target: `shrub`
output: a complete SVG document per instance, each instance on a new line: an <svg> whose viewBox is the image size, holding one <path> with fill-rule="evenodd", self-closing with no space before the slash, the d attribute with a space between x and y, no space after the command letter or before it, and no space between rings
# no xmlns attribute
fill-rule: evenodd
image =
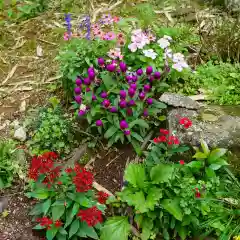
<svg viewBox="0 0 240 240"><path fill-rule="evenodd" d="M32 159L31 167L29 171L29 176L32 180L31 185L32 190L26 196L40 200L33 208L30 213L30 215L34 216L33 220L38 223L34 228L38 230L42 229L46 229L46 236L47 240L58 239L78 239L78 237L98 239L98 236L95 230L99 229L103 220L103 215L105 207L104 203L109 196L100 191L96 196L93 189L92 189L93 177L92 173L86 170L77 163L73 168L63 168L61 163L58 158L57 154L53 152L47 152L40 156Z"/></svg>
<svg viewBox="0 0 240 240"><path fill-rule="evenodd" d="M63 116L63 112L59 106L54 107L50 107L46 109L42 109L39 113L37 128L33 131L32 139L27 142L30 147L31 153L34 155L43 153L43 152L51 150L55 151L59 153L69 153L71 146L70 146L73 141L73 138L70 121Z"/></svg>
<svg viewBox="0 0 240 240"><path fill-rule="evenodd" d="M16 149L16 144L14 141L10 140L9 141L5 140L1 140L0 143L0 189L8 187L10 187L15 176L17 176L21 179L25 179L25 172L24 168L23 163L20 162L22 154L21 149Z"/></svg>
<svg viewBox="0 0 240 240"><path fill-rule="evenodd" d="M182 160L175 164L169 160L174 153L184 151L179 145L179 141L176 136L172 135L165 129L160 129L161 135L153 140L145 162L137 164L131 164L126 168L124 176L125 184L121 192L117 194L118 199L109 199L111 205L119 208L124 216L128 212L129 222L125 216L112 217L107 220L102 229L102 239L114 240L115 232L118 228L119 239L125 240L131 234L144 239L157 239L160 237L167 239L175 238L178 236L182 239L195 236L203 238L209 235L223 239L230 239L231 237L239 235L240 230L239 223L239 212L240 206L239 197L239 193L233 194L236 190L235 186L229 187L229 176L224 175L227 163L225 160L226 149L215 149L211 151L207 147L206 143L202 142L202 151L199 151L192 157L197 159L188 163ZM191 120L182 117L179 122L186 128L191 127ZM238 187L239 189L239 181L234 178ZM116 224L119 224L116 230Z"/></svg>

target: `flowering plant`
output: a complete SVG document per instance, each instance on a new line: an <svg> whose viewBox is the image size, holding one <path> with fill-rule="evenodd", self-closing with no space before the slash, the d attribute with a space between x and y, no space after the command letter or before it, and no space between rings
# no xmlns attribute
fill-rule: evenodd
<svg viewBox="0 0 240 240"><path fill-rule="evenodd" d="M46 229L46 234L47 240L58 239L73 239L79 237L89 237L94 239L98 239L98 236L95 230L100 228L103 219L103 215L105 208L105 203L108 197L108 195L102 192L95 193L92 188L93 178L93 174L77 164L72 168L63 168L59 161L58 155L53 152L49 152L37 157L33 157L30 170L29 171L29 177L32 181L31 186L33 190L26 195L38 199L39 201L33 208L29 214L34 216L33 220L38 224L33 229Z"/></svg>
<svg viewBox="0 0 240 240"><path fill-rule="evenodd" d="M76 86L74 90L75 96L75 101L74 105L77 110L78 117L86 117L90 126L91 131L97 130L101 134L103 133L105 138L108 139L108 144L109 146L118 141L124 142L125 137L132 143L136 150L139 148L138 143L143 141L143 139L146 135L149 124L157 118L157 114L161 112L167 106L154 98L155 83L160 82L161 75L158 71L154 72L152 67L150 65L145 69L139 69L135 72L129 72L127 66L123 61L115 60L108 62L102 58L98 58L98 68L89 68L86 75L79 76L76 80Z"/></svg>

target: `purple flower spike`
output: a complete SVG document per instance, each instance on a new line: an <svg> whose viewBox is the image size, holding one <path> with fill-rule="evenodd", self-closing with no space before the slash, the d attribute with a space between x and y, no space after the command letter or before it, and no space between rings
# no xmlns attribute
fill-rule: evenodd
<svg viewBox="0 0 240 240"><path fill-rule="evenodd" d="M138 80L137 76L133 75L132 77L132 81L135 82Z"/></svg>
<svg viewBox="0 0 240 240"><path fill-rule="evenodd" d="M81 86L82 82L83 81L79 78L76 79L76 84L77 86Z"/></svg>
<svg viewBox="0 0 240 240"><path fill-rule="evenodd" d="M152 98L148 98L147 100L147 104L150 105L154 104L153 103L153 99Z"/></svg>
<svg viewBox="0 0 240 240"><path fill-rule="evenodd" d="M103 66L105 62L103 58L98 58L98 65Z"/></svg>
<svg viewBox="0 0 240 240"><path fill-rule="evenodd" d="M153 70L152 66L148 66L146 69L146 74L148 75L152 74Z"/></svg>
<svg viewBox="0 0 240 240"><path fill-rule="evenodd" d="M128 106L135 106L135 101L134 100L130 100L128 103Z"/></svg>
<svg viewBox="0 0 240 240"><path fill-rule="evenodd" d="M127 124L126 120L121 120L120 123L120 128L123 129L129 128L128 127L128 122Z"/></svg>
<svg viewBox="0 0 240 240"><path fill-rule="evenodd" d="M108 96L107 92L103 92L100 94L101 98L107 98Z"/></svg>
<svg viewBox="0 0 240 240"><path fill-rule="evenodd" d="M145 93L143 92L142 92L140 94L139 92L139 97L142 101L145 97Z"/></svg>
<svg viewBox="0 0 240 240"><path fill-rule="evenodd" d="M127 71L127 67L126 63L122 62L120 62L119 66L122 72L126 72Z"/></svg>
<svg viewBox="0 0 240 240"><path fill-rule="evenodd" d="M149 114L147 109L144 109L144 110L143 114L146 118Z"/></svg>
<svg viewBox="0 0 240 240"><path fill-rule="evenodd" d="M131 88L129 88L128 91L129 96L132 97L135 95L135 89Z"/></svg>
<svg viewBox="0 0 240 240"><path fill-rule="evenodd" d="M120 108L126 108L127 106L127 102L125 100L121 100L119 103Z"/></svg>
<svg viewBox="0 0 240 240"><path fill-rule="evenodd" d="M79 96L75 96L75 101L79 104L81 104L82 101L81 96L77 95Z"/></svg>
<svg viewBox="0 0 240 240"><path fill-rule="evenodd" d="M133 112L131 108L128 108L126 112L128 116L132 116L133 114Z"/></svg>
<svg viewBox="0 0 240 240"><path fill-rule="evenodd" d="M103 124L102 120L97 120L96 122L96 126L98 126L99 127L103 125Z"/></svg>
<svg viewBox="0 0 240 240"><path fill-rule="evenodd" d="M88 76L91 81L95 79L95 73L94 72L90 72L89 71Z"/></svg>
<svg viewBox="0 0 240 240"><path fill-rule="evenodd" d="M95 72L95 71L93 67L89 67L91 68L88 68L88 72L87 70L88 74L93 72L94 74Z"/></svg>
<svg viewBox="0 0 240 240"><path fill-rule="evenodd" d="M130 135L131 133L131 131L129 130L125 130L124 133L126 135Z"/></svg>
<svg viewBox="0 0 240 240"><path fill-rule="evenodd" d="M141 76L143 74L143 70L142 69L138 69L136 72L138 76Z"/></svg>
<svg viewBox="0 0 240 240"><path fill-rule="evenodd" d="M144 90L145 92L149 92L151 88L151 86L149 85L144 85Z"/></svg>
<svg viewBox="0 0 240 240"><path fill-rule="evenodd" d="M127 95L125 90L120 90L120 94L119 92L120 96L120 98L123 99L125 99Z"/></svg>
<svg viewBox="0 0 240 240"><path fill-rule="evenodd" d="M92 99L93 101L97 100L97 97L94 95L92 95Z"/></svg>
<svg viewBox="0 0 240 240"><path fill-rule="evenodd" d="M85 78L84 81L85 86L86 85L90 85L91 84L91 80L89 78Z"/></svg>
<svg viewBox="0 0 240 240"><path fill-rule="evenodd" d="M108 106L109 108L110 102L110 101L106 99L104 101L103 99L102 105L107 108Z"/></svg>
<svg viewBox="0 0 240 240"><path fill-rule="evenodd" d="M153 75L150 75L149 80L149 81L151 84L154 80L155 79Z"/></svg>
<svg viewBox="0 0 240 240"><path fill-rule="evenodd" d="M81 88L77 87L74 89L75 94L80 94L81 92Z"/></svg>
<svg viewBox="0 0 240 240"><path fill-rule="evenodd" d="M111 64L107 65L106 69L110 72L114 72L116 67L115 66L114 64Z"/></svg>
<svg viewBox="0 0 240 240"><path fill-rule="evenodd" d="M117 112L117 108L114 106L112 106L109 110L110 112L115 113Z"/></svg>
<svg viewBox="0 0 240 240"><path fill-rule="evenodd" d="M86 112L82 110L81 109L78 113L78 116L82 116L85 115Z"/></svg>
<svg viewBox="0 0 240 240"><path fill-rule="evenodd" d="M156 79L160 79L161 75L161 73L159 72L155 72L154 75L155 80Z"/></svg>

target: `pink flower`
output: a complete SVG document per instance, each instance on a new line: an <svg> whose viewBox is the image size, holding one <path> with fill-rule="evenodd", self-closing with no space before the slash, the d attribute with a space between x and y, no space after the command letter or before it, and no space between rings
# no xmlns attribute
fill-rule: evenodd
<svg viewBox="0 0 240 240"><path fill-rule="evenodd" d="M114 32L109 32L104 35L104 40L113 40L117 37L116 36Z"/></svg>
<svg viewBox="0 0 240 240"><path fill-rule="evenodd" d="M184 160L180 160L179 163L180 165L184 165L185 163L185 161Z"/></svg>

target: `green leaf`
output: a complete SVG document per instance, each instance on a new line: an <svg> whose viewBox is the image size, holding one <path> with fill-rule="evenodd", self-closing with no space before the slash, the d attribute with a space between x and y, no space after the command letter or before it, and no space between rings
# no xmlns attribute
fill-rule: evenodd
<svg viewBox="0 0 240 240"><path fill-rule="evenodd" d="M104 138L108 138L107 139L113 136L118 130L119 129L114 126L111 126L106 132L104 135Z"/></svg>
<svg viewBox="0 0 240 240"><path fill-rule="evenodd" d="M67 231L63 228L61 227L59 230L59 232L63 235L67 235Z"/></svg>
<svg viewBox="0 0 240 240"><path fill-rule="evenodd" d="M176 227L179 237L180 236L182 240L185 240L187 237L188 233L187 232L187 228L183 226L179 223L178 223Z"/></svg>
<svg viewBox="0 0 240 240"><path fill-rule="evenodd" d="M135 208L135 210L141 213L144 213L148 211L148 207L147 206L145 197L143 192L141 191L139 192L133 193L123 196L123 201L125 201L129 204L127 205L134 206Z"/></svg>
<svg viewBox="0 0 240 240"><path fill-rule="evenodd" d="M31 229L39 230L44 229L45 229L45 226L40 226L42 225L38 224L36 226Z"/></svg>
<svg viewBox="0 0 240 240"><path fill-rule="evenodd" d="M149 219L144 219L143 222L142 227L141 240L148 240L152 232L153 226L153 220L148 218Z"/></svg>
<svg viewBox="0 0 240 240"><path fill-rule="evenodd" d="M58 231L58 228L57 228L53 226L53 227L50 228L52 229L47 230L46 234L47 240L52 240L56 235Z"/></svg>
<svg viewBox="0 0 240 240"><path fill-rule="evenodd" d="M131 143L134 149L138 156L141 156L142 152L141 146L140 146L139 142L133 139L131 139Z"/></svg>
<svg viewBox="0 0 240 240"><path fill-rule="evenodd" d="M134 132L132 132L131 135L133 137L139 141L142 142L144 142L144 140L138 133Z"/></svg>
<svg viewBox="0 0 240 240"><path fill-rule="evenodd" d="M58 232L56 236L57 240L66 240L67 238L67 236L62 234L59 232Z"/></svg>
<svg viewBox="0 0 240 240"><path fill-rule="evenodd" d="M193 161L185 165L191 168L200 169L203 167L203 162L201 161Z"/></svg>
<svg viewBox="0 0 240 240"><path fill-rule="evenodd" d="M156 205L162 197L163 196L162 193L162 189L159 188L154 186L155 187L151 187L147 192L148 194L146 198L146 204L148 208L152 211L153 211Z"/></svg>
<svg viewBox="0 0 240 240"><path fill-rule="evenodd" d="M161 202L162 207L176 218L177 220L182 221L183 216L182 209L180 207L180 203L179 199L175 199L177 198L173 199L165 199L162 201Z"/></svg>
<svg viewBox="0 0 240 240"><path fill-rule="evenodd" d="M38 199L44 199L48 198L49 194L49 192L47 190L43 189L39 188L41 189L37 189L36 191L30 193L30 196Z"/></svg>
<svg viewBox="0 0 240 240"><path fill-rule="evenodd" d="M63 204L62 206L58 205L59 206L53 206L52 209L52 215L53 221L55 221L61 218L62 214L63 215L65 211L65 207Z"/></svg>
<svg viewBox="0 0 240 240"><path fill-rule="evenodd" d="M213 169L209 168L206 168L205 172L206 172L207 177L210 178L216 177L216 175Z"/></svg>
<svg viewBox="0 0 240 240"><path fill-rule="evenodd" d="M129 128L131 129L132 128L136 125L140 125L138 126L145 128L149 128L149 126L147 122L145 120L141 119L137 119L135 120L129 124Z"/></svg>
<svg viewBox="0 0 240 240"><path fill-rule="evenodd" d="M101 79L102 79L105 86L107 90L111 89L114 84L115 86L116 82L112 77L110 74L111 73L105 72L101 72Z"/></svg>
<svg viewBox="0 0 240 240"><path fill-rule="evenodd" d="M166 228L164 228L163 231L163 236L165 240L169 240L170 238L169 234Z"/></svg>
<svg viewBox="0 0 240 240"><path fill-rule="evenodd" d="M42 210L44 214L45 215L46 215L51 205L51 199L49 199L45 201L42 205Z"/></svg>
<svg viewBox="0 0 240 240"><path fill-rule="evenodd" d="M128 221L128 217L123 216L121 217L114 217L108 218L108 219L105 223L101 231L101 235L100 239L103 240L127 240L131 230L131 226Z"/></svg>
<svg viewBox="0 0 240 240"><path fill-rule="evenodd" d="M167 105L163 103L156 100L154 100L153 103L153 107L154 107L158 108L163 109L167 108Z"/></svg>
<svg viewBox="0 0 240 240"><path fill-rule="evenodd" d="M89 237L95 239L99 239L97 234L93 227L89 227L86 222L80 222L79 229L77 233L77 236L82 237Z"/></svg>
<svg viewBox="0 0 240 240"><path fill-rule="evenodd" d="M181 153L186 151L190 149L189 148L188 146L182 146L175 148L171 148L169 151L169 153Z"/></svg>
<svg viewBox="0 0 240 240"><path fill-rule="evenodd" d="M144 188L145 185L146 175L144 166L141 164L135 164L131 163L133 164L129 164L126 169L124 175L124 179L134 186L134 187L143 188Z"/></svg>
<svg viewBox="0 0 240 240"><path fill-rule="evenodd" d="M207 158L207 155L205 153L201 152L197 152L192 158L205 159Z"/></svg>
<svg viewBox="0 0 240 240"><path fill-rule="evenodd" d="M213 152L212 150L208 158L208 162L209 164L216 163L217 159L220 158L226 154L227 150L228 149L220 148L216 148L218 149L214 149Z"/></svg>
<svg viewBox="0 0 240 240"><path fill-rule="evenodd" d="M164 164L160 163L152 168L150 174L151 180L152 178L153 183L160 183L167 182L172 178L174 170L174 166L172 165Z"/></svg>
<svg viewBox="0 0 240 240"><path fill-rule="evenodd" d="M210 151L206 142L202 139L201 138L200 144L201 142L201 146L204 152L207 156L209 155Z"/></svg>
<svg viewBox="0 0 240 240"><path fill-rule="evenodd" d="M80 207L80 204L76 202L75 202L72 209L70 218L73 218L77 213Z"/></svg>
<svg viewBox="0 0 240 240"><path fill-rule="evenodd" d="M69 238L70 238L75 234L78 232L79 227L80 223L79 225L79 220L77 219L71 224L69 232Z"/></svg>
<svg viewBox="0 0 240 240"><path fill-rule="evenodd" d="M30 212L29 215L33 215L31 216L35 215L39 215L43 212L42 203L39 203L35 205Z"/></svg>

